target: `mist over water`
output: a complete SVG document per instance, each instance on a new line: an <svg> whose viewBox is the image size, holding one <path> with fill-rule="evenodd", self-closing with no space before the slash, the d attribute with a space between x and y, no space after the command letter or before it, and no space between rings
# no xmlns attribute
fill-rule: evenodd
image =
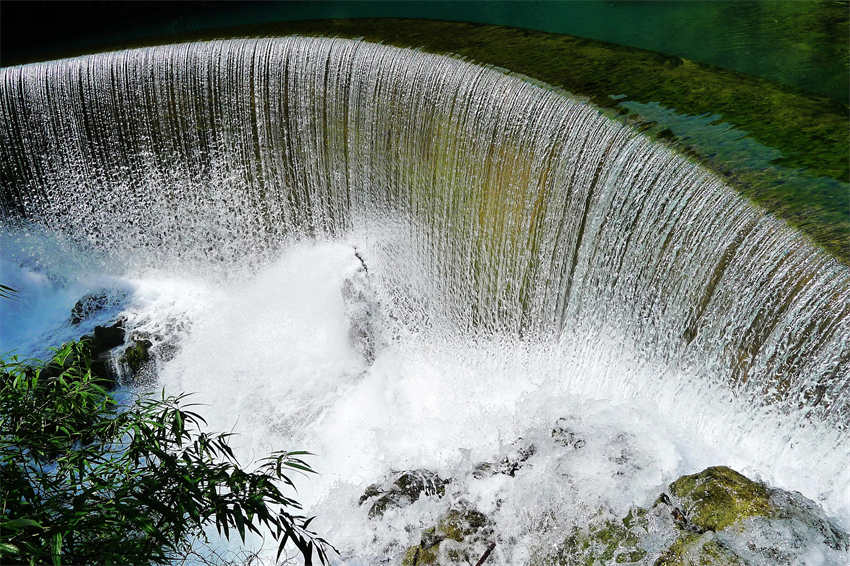
<svg viewBox="0 0 850 566"><path fill-rule="evenodd" d="M585 103L490 69L444 57L347 40L287 38L196 43L119 52L0 70L0 200L9 221L3 233L3 275L27 297L23 305L0 304L4 321L38 311L50 315L3 332L2 350L34 348L43 335L68 336L67 311L81 294L93 288L123 289L128 297L117 307L131 329L156 336L154 348L177 347L159 366L159 384L172 392L197 391L212 429L238 431L236 443L245 460L279 449L308 448L321 475L298 481L300 495L350 563L372 564L390 548L404 549L440 513L443 503L423 500L380 518L379 535L357 502L365 487L390 470L425 468L447 475L517 544L498 548L503 563L521 563L533 545L546 544L545 533L585 522L602 504L618 512L647 503L672 479L720 463L818 501L844 528L850 527L850 440L850 270L742 198L700 167L610 120ZM560 417L587 438L587 449L570 459L541 447L538 464L514 478L473 481L466 470L509 446L517 437L544 438ZM11 223L13 214L28 217L26 232Z"/></svg>

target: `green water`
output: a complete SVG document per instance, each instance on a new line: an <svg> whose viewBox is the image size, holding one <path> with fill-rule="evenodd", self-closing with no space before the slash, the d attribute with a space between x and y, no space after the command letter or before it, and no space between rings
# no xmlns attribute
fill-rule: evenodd
<svg viewBox="0 0 850 566"><path fill-rule="evenodd" d="M281 7L272 5L255 7L242 15L245 24L266 21L329 18L397 17L477 22L525 28L584 37L675 55L766 78L846 102L848 98L848 5L840 2L765 1L613 2L591 1L552 2L335 2L329 7L312 3Z"/></svg>
<svg viewBox="0 0 850 566"><path fill-rule="evenodd" d="M12 38L4 42L3 63L56 57L74 50L96 50L122 42L209 32L218 29L312 19L389 18L415 18L496 24L578 36L675 55L768 79L844 102L848 100L850 57L848 53L848 2L829 1L714 1L654 2L576 0L567 2L514 1L424 2L251 2L189 3L77 6L52 5L49 12L9 2L4 3L5 35ZM52 12L54 29L44 29Z"/></svg>

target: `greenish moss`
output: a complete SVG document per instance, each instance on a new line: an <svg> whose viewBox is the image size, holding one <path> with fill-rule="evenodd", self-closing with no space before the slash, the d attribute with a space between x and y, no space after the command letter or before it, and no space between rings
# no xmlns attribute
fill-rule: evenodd
<svg viewBox="0 0 850 566"><path fill-rule="evenodd" d="M714 539L706 540L705 536L692 533L680 537L655 561L655 566L741 566L745 564L736 553L727 548Z"/></svg>
<svg viewBox="0 0 850 566"><path fill-rule="evenodd" d="M708 468L700 473L681 477L669 486L671 493L682 500L685 512L689 523L701 531L719 531L743 519L754 516L769 516L772 510L767 489L764 485L753 481L727 467L722 466Z"/></svg>
<svg viewBox="0 0 850 566"><path fill-rule="evenodd" d="M424 548L419 545L408 547L402 561L402 566L409 566L432 565L437 563L437 556L436 547Z"/></svg>
<svg viewBox="0 0 850 566"><path fill-rule="evenodd" d="M615 561L617 563L634 563L640 561L646 556L647 552L641 549L635 549L637 550L628 551L617 555Z"/></svg>
<svg viewBox="0 0 850 566"><path fill-rule="evenodd" d="M566 538L555 556L531 562L536 565L561 566L592 566L599 563L613 563L624 564L636 562L646 557L646 552L637 546L639 541L638 537L622 521L608 520L586 530L576 529Z"/></svg>
<svg viewBox="0 0 850 566"><path fill-rule="evenodd" d="M626 528L631 529L635 527L640 527L645 528L647 523L646 515L648 510L638 507L632 507L623 519L623 523Z"/></svg>
<svg viewBox="0 0 850 566"><path fill-rule="evenodd" d="M445 538L461 542L465 536L472 534L485 525L486 521L486 517L480 512L473 510L469 510L461 511L452 509L438 522L437 532L441 534Z"/></svg>
<svg viewBox="0 0 850 566"><path fill-rule="evenodd" d="M459 509L451 509L440 518L436 526L425 529L422 533L420 545L407 548L402 561L402 566L409 566L425 564L438 564L440 548L445 547L445 554L452 562L462 562L470 560L469 550L475 545L475 537L470 537L480 531L487 523L487 517L476 510L463 507ZM462 546L450 546L455 543L466 543Z"/></svg>
<svg viewBox="0 0 850 566"><path fill-rule="evenodd" d="M144 364L150 360L150 355L149 350L153 344L147 340L135 340L132 346L128 347L122 355L119 361L129 367L134 375L136 374Z"/></svg>

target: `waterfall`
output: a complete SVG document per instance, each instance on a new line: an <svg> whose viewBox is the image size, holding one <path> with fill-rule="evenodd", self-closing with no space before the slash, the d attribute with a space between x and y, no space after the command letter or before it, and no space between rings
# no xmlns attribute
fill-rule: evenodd
<svg viewBox="0 0 850 566"><path fill-rule="evenodd" d="M288 38L195 43L135 50L2 69L2 156L3 206L116 253L131 251L139 261L161 264L174 258L234 261L273 247L288 235L339 234L370 218L401 218L419 252L420 268L443 286L442 304L451 316L470 329L500 328L518 332L605 332L611 327L650 359L691 367L708 377L728 380L746 391L800 405L845 426L850 385L850 271L779 221L757 209L700 167L598 113L587 104L496 71L454 59L347 40Z"/></svg>
<svg viewBox="0 0 850 566"><path fill-rule="evenodd" d="M166 314L160 317L190 340L162 374L163 382L228 401L214 424L230 427L234 413L258 433L246 438L256 453L287 446L292 437L324 456L326 475L304 495L353 555L378 559L391 544L409 544L410 529L390 529L374 540L357 498L365 485L403 461L415 466L460 466L458 452L483 458L508 435L545 430L559 417L570 416L601 446L629 439L637 465L610 475L608 447L590 450L567 486L544 465L509 489L499 520L503 535L524 538L553 508L581 525L602 501L624 509L679 474L721 462L743 466L789 489L807 490L831 513L850 525L850 441L850 269L780 221L752 204L699 165L601 113L582 100L528 80L458 59L352 40L291 37L203 42L129 50L0 69L0 235L32 227L61 237L48 247L52 258L69 248L90 250L82 270L102 260L130 274L120 283ZM129 323L156 330L150 313L129 310ZM353 331L368 344L367 361L345 342ZM18 251L3 238L3 269L18 261ZM173 274L218 278L226 284L205 286ZM426 338L398 339L403 325L424 332ZM256 274L247 283L230 272ZM66 299L84 287L63 290Z"/></svg>
<svg viewBox="0 0 850 566"><path fill-rule="evenodd" d="M286 38L219 41L137 49L2 69L0 148L3 214L24 216L141 263L239 261L260 257L286 238L340 234L377 218L401 224L417 253L415 267L437 283L441 307L459 326L475 332L497 329L520 333L618 335L644 358L728 383L746 394L846 427L850 401L850 270L780 222L746 201L704 169L605 116L586 103L498 71L451 58L350 40Z"/></svg>

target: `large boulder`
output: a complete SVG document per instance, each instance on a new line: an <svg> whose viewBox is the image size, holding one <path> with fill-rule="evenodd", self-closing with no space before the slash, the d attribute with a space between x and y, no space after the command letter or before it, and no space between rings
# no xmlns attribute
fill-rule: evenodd
<svg viewBox="0 0 850 566"><path fill-rule="evenodd" d="M754 516L770 516L773 510L770 500L770 492L765 485L751 480L727 466L709 467L697 474L683 476L669 485L669 491L684 512L684 520L689 528L700 533L708 531L719 531L746 518Z"/></svg>
<svg viewBox="0 0 850 566"><path fill-rule="evenodd" d="M670 484L667 492L660 494L650 509L634 508L621 520L604 511L585 528L575 528L554 553L534 556L532 566L588 566L610 564L634 564L658 566L789 566L806 563L807 557L816 554L826 556L821 564L841 564L839 556L849 557L850 537L829 520L818 506L798 493L768 487L724 466L708 468L696 474L683 476Z"/></svg>

